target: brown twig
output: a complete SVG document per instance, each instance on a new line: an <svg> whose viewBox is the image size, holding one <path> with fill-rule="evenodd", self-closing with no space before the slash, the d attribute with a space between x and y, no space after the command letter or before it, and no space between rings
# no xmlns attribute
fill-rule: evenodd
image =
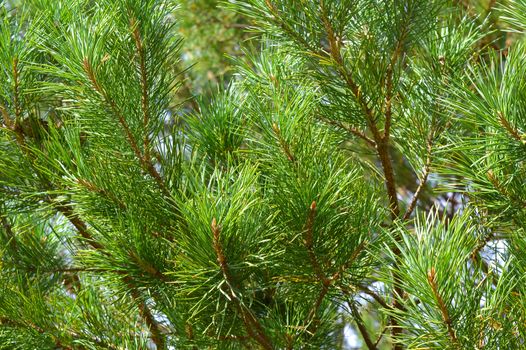
<svg viewBox="0 0 526 350"><path fill-rule="evenodd" d="M93 237L88 231L87 225L78 215L74 213L70 206L66 204L54 204L55 209L57 210L67 218L70 222L76 229L81 236L85 239L88 244L97 250L104 250L104 246L93 238Z"/></svg>
<svg viewBox="0 0 526 350"><path fill-rule="evenodd" d="M373 136L378 156L380 160L385 177L385 182L389 199L389 207L391 211L391 215L393 220L397 219L399 215L399 206L397 196L396 186L393 168L389 153L389 128L384 131L384 135L381 135L376 124L376 120L374 112L369 106L361 91L360 87L358 86L347 71L340 50L341 50L340 43L334 35L334 31L330 22L326 17L325 10L323 6L323 2L320 2L322 15L322 19L328 33L328 37L330 41L330 55L337 64L338 71L351 90L362 110L365 116L366 122Z"/></svg>
<svg viewBox="0 0 526 350"><path fill-rule="evenodd" d="M458 344L458 340L454 331L450 317L446 306L438 290L438 287L436 281L436 272L433 266L428 272L427 278L432 290L434 296L438 304L438 306L442 316L442 318L445 324L450 338L453 343Z"/></svg>
<svg viewBox="0 0 526 350"><path fill-rule="evenodd" d="M524 144L526 144L526 138L522 135L519 132L516 128L511 125L507 119L506 119L501 111L498 111L497 113L499 120L501 124L514 139Z"/></svg>
<svg viewBox="0 0 526 350"><path fill-rule="evenodd" d="M277 124L273 122L272 128L277 138L280 145L288 160L292 162L295 162L295 158L289 146L286 141L282 138L281 132Z"/></svg>
<svg viewBox="0 0 526 350"><path fill-rule="evenodd" d="M383 337L383 336L387 330L388 328L388 326L385 326L375 342L374 345L377 347Z"/></svg>
<svg viewBox="0 0 526 350"><path fill-rule="evenodd" d="M389 154L389 145L387 139L383 138L376 141L377 145L377 150L378 156L380 160L384 174L385 180L385 184L387 191L389 202L389 208L391 213L391 217L393 221L399 218L400 212L398 200L397 195L396 184L392 162L391 158Z"/></svg>
<svg viewBox="0 0 526 350"><path fill-rule="evenodd" d="M373 342L366 328L362 318L361 317L359 311L352 301L348 303L351 309L351 312L362 337L366 345L369 350L376 350L377 348L375 344Z"/></svg>
<svg viewBox="0 0 526 350"><path fill-rule="evenodd" d="M384 108L385 112L384 113L385 117L384 132L383 138L389 139L390 135L390 130L392 122L392 107L394 75L394 68L400 58L403 54L403 45L406 38L408 34L407 19L400 36L397 41L396 46L391 56L391 58L385 74L386 88L385 103Z"/></svg>
<svg viewBox="0 0 526 350"><path fill-rule="evenodd" d="M85 179L80 178L76 180L77 183L91 192L95 193L107 198L116 204L122 210L126 210L127 205L111 192L99 187L92 182L89 181Z"/></svg>
<svg viewBox="0 0 526 350"><path fill-rule="evenodd" d="M225 282L227 282L222 285L228 287L224 291L228 296L241 316L243 322L246 330L249 335L266 350L271 350L274 348L271 341L265 333L263 328L258 319L253 314L239 299L234 290L233 281L225 254L220 240L221 230L214 217L211 224L211 228L213 237L213 247L216 254L217 261Z"/></svg>
<svg viewBox="0 0 526 350"><path fill-rule="evenodd" d="M403 217L403 221L408 220L415 208L422 190L425 186L430 172L432 159L431 157L432 151L432 145L430 140L428 138L427 147L427 153L422 175L420 178L419 185L414 193L410 203Z"/></svg>
<svg viewBox="0 0 526 350"><path fill-rule="evenodd" d="M484 238L480 240L470 255L471 258L476 258L479 254L484 248L487 244L489 242L494 238L493 232L491 231L483 237Z"/></svg>
<svg viewBox="0 0 526 350"><path fill-rule="evenodd" d="M363 140L368 144L373 147L375 147L375 142L361 131L347 124L340 121L327 119L327 118L320 117L320 121L321 120L326 123L337 127L349 133L354 135Z"/></svg>
<svg viewBox="0 0 526 350"><path fill-rule="evenodd" d="M130 258L144 271L148 274L155 277L160 280L163 281L167 281L166 276L153 265L140 257L133 251L130 250L129 253Z"/></svg>
<svg viewBox="0 0 526 350"><path fill-rule="evenodd" d="M392 306L387 303L382 297L375 292L371 290L364 286L359 285L358 288L360 291L370 296L383 307L386 309L391 310L392 310Z"/></svg>
<svg viewBox="0 0 526 350"><path fill-rule="evenodd" d="M151 338L157 349L160 350L165 349L165 338L161 331L161 327L151 312L151 311L145 302L142 298L141 294L135 287L132 280L129 276L125 276L123 279L127 286L130 291L132 298L137 302L140 315L146 324L150 332Z"/></svg>

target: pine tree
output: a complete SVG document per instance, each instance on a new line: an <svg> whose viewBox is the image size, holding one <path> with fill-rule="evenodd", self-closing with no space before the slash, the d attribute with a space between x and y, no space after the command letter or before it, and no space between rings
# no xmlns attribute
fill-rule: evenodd
<svg viewBox="0 0 526 350"><path fill-rule="evenodd" d="M178 35L177 4L168 0L28 0L18 4L3 2L0 18L0 349L351 349L522 349L526 340L526 258L526 45L526 1L372 0L230 0L223 6L247 23L260 48L233 59L235 76L210 99L202 98L193 114L177 109L180 59L184 47Z"/></svg>

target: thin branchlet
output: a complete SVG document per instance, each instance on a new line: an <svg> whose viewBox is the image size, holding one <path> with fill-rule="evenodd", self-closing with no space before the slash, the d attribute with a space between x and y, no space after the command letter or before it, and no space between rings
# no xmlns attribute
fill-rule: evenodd
<svg viewBox="0 0 526 350"><path fill-rule="evenodd" d="M427 278L428 282L431 287L432 291L436 301L437 301L438 305L443 321L446 326L448 334L451 340L454 344L458 345L458 340L453 327L452 322L450 318L448 310L442 297L439 292L437 283L436 278L436 271L433 266L428 272Z"/></svg>
<svg viewBox="0 0 526 350"><path fill-rule="evenodd" d="M91 65L89 62L88 58L84 58L83 63L84 70L95 91L101 95L105 103L109 106L111 110L117 117L119 123L123 129L127 140L131 148L142 167L156 182L163 193L166 197L171 198L171 194L164 182L161 176L150 159L146 158L142 153L134 136L124 116L113 99L105 91L98 81Z"/></svg>
<svg viewBox="0 0 526 350"><path fill-rule="evenodd" d="M270 339L265 332L263 327L257 318L249 308L242 303L234 289L234 282L232 277L221 241L221 229L214 217L211 223L211 227L213 242L213 247L220 270L226 283L223 284L224 291L229 297L240 316L250 337L254 339L261 347L267 350L270 350L274 348Z"/></svg>
<svg viewBox="0 0 526 350"><path fill-rule="evenodd" d="M131 18L130 23L133 37L136 47L139 64L141 91L141 104L143 115L144 139L143 137L144 157L148 160L150 157L150 143L148 134L150 117L149 98L149 88L146 64L146 55L143 43L139 29L139 24L135 18Z"/></svg>
<svg viewBox="0 0 526 350"><path fill-rule="evenodd" d="M284 153L289 161L294 162L295 162L295 158L290 148L290 147L286 141L283 137L280 129L276 123L273 123L272 128Z"/></svg>
<svg viewBox="0 0 526 350"><path fill-rule="evenodd" d="M376 350L377 348L370 335L367 329L361 316L359 311L356 306L352 301L349 301L349 305L351 309L351 312L359 331L362 336L364 340L365 344L369 350Z"/></svg>
<svg viewBox="0 0 526 350"><path fill-rule="evenodd" d="M498 111L497 113L500 124L504 127L511 137L520 142L523 144L526 144L526 135L521 135L519 131L513 126L510 123L504 116L503 112Z"/></svg>
<svg viewBox="0 0 526 350"><path fill-rule="evenodd" d="M432 156L432 142L430 136L427 141L426 150L426 158L422 174L419 180L419 184L417 188L414 193L409 205L403 217L404 221L409 219L412 213L416 207L419 197L426 184L431 170Z"/></svg>

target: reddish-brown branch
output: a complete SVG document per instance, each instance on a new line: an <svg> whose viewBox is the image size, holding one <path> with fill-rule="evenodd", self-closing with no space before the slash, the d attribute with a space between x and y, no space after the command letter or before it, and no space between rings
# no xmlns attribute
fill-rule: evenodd
<svg viewBox="0 0 526 350"><path fill-rule="evenodd" d="M126 203L125 203L118 198L111 192L104 189L100 188L93 183L85 179L77 179L77 183L91 192L98 194L105 197L109 199L116 204L121 210L125 210L126 208Z"/></svg>
<svg viewBox="0 0 526 350"><path fill-rule="evenodd" d="M226 283L222 285L228 287L224 291L229 297L232 302L239 313L249 336L251 337L265 349L270 350L274 348L271 341L265 333L263 328L258 319L253 314L239 299L233 288L233 281L228 264L220 239L221 230L214 217L211 224L211 228L213 237L213 246L221 272Z"/></svg>
<svg viewBox="0 0 526 350"><path fill-rule="evenodd" d="M453 343L459 343L452 325L448 310L438 290L438 287L436 281L436 272L433 266L428 272L427 278L432 290L434 296L438 304L438 306L442 316L442 318L445 324L450 338Z"/></svg>
<svg viewBox="0 0 526 350"><path fill-rule="evenodd" d="M166 281L166 276L154 266L148 262L138 256L135 252L131 251L129 253L130 258L145 272L150 275L162 281Z"/></svg>
<svg viewBox="0 0 526 350"><path fill-rule="evenodd" d="M335 35L331 24L327 17L323 2L320 2L322 16L322 20L326 30L330 49L329 57L337 64L337 70L355 97L365 116L367 124L373 135L375 142L377 142L382 138L376 124L375 120L374 111L369 106L364 96L361 92L361 88L356 83L347 70L344 63L343 58L341 55L341 43Z"/></svg>
<svg viewBox="0 0 526 350"><path fill-rule="evenodd" d="M152 341L156 344L158 349L164 349L164 339L161 333L159 325L155 320L145 303L139 298L140 294L133 285L131 277L126 276L122 278L128 286L134 299L139 303L138 305L141 316L144 320L150 330ZM56 207L75 227L78 231L88 242L92 247L98 250L103 250L104 246L94 240L88 231L87 224L83 221L75 214L72 211L68 205L60 205ZM148 273L163 280L165 276L151 265L144 263L138 265Z"/></svg>
<svg viewBox="0 0 526 350"><path fill-rule="evenodd" d="M387 139L383 138L377 141L377 151L383 170L385 178L385 184L387 191L389 202L389 208L391 213L391 217L393 221L399 218L400 213L396 187L396 183L391 158L389 154L389 145Z"/></svg>
<svg viewBox="0 0 526 350"><path fill-rule="evenodd" d="M351 90L362 110L365 116L366 122L373 136L376 147L377 153L381 163L385 177L385 181L389 199L389 207L391 211L391 215L393 220L397 219L399 215L399 206L397 196L395 179L392 164L389 153L389 127L387 127L383 135L379 132L376 122L374 111L370 108L359 87L355 82L347 71L340 51L340 45L335 36L330 22L326 19L323 21L327 31L329 40L333 39L330 43L331 50L330 54L332 58L337 64L338 71ZM325 11L322 6L322 17L327 17L323 15Z"/></svg>
<svg viewBox="0 0 526 350"><path fill-rule="evenodd" d="M120 110L112 99L108 95L99 83L96 77L92 67L87 58L85 58L83 62L84 69L91 83L96 91L102 96L105 101L110 107L113 113L117 116L119 123L124 130L127 139L133 151L138 159L143 163L143 157L141 152L126 120Z"/></svg>
<svg viewBox="0 0 526 350"><path fill-rule="evenodd" d="M388 328L387 324L383 329L379 336L378 337L374 344L375 346L379 346L378 345L383 337L383 336L387 330Z"/></svg>
<svg viewBox="0 0 526 350"><path fill-rule="evenodd" d="M70 204L58 203L51 203L56 210L65 216L87 242L91 246L95 249L103 251L104 247L101 243L97 242L88 231L88 226L71 208ZM138 149L124 118L119 112L115 104L106 94L95 78L94 72L86 58L83 63L86 72L95 89L105 98L119 118L120 123L124 127L130 142L132 143L132 148ZM15 104L15 126L13 128L17 135L17 140L21 148L25 149L23 140L25 136L21 128L15 127L21 113L18 100L18 75L17 64L18 62L15 58L13 70L15 77L14 106ZM152 334L152 340L158 345L158 349L162 349L163 343L158 340L159 329L155 326L154 319L145 304L140 307L141 315L145 320L149 327ZM5 119L10 120L6 110L2 105L2 114L4 118L4 122L9 128L10 122ZM58 346L67 349L71 349L70 347ZM157 276L161 273L158 272L153 275ZM26 153L30 158L31 156L27 151ZM149 268L147 272L153 272ZM129 279L131 281L130 277L124 277Z"/></svg>

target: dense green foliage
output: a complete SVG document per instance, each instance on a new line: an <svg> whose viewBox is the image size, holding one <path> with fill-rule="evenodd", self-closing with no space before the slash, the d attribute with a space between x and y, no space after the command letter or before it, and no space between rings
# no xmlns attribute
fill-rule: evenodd
<svg viewBox="0 0 526 350"><path fill-rule="evenodd" d="M194 1L142 0L31 0L3 2L0 12L0 349L353 349L523 349L526 318L526 231L526 1L370 0L264 0Z"/></svg>

